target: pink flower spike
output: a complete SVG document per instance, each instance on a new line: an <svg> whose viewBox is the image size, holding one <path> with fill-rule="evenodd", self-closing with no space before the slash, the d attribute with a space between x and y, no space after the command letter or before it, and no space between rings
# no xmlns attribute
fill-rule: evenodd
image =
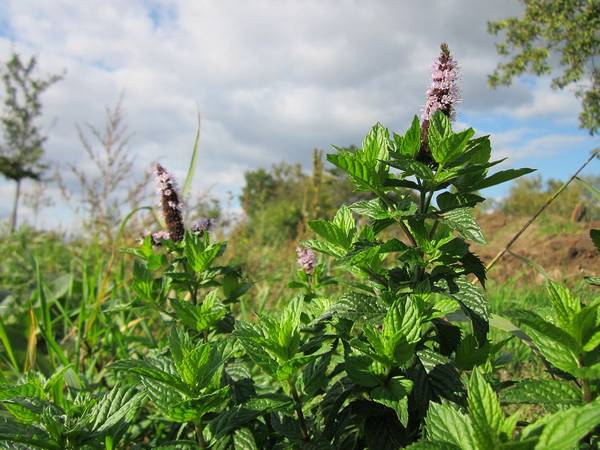
<svg viewBox="0 0 600 450"><path fill-rule="evenodd" d="M457 83L459 77L457 64L450 54L447 44L441 44L441 53L432 66L432 82L430 87L427 91L427 97L425 105L423 109L422 118L425 121L429 121L435 111L440 110L452 120L455 118L455 105L460 102L460 95Z"/></svg>
<svg viewBox="0 0 600 450"><path fill-rule="evenodd" d="M298 258L297 260L298 264L303 270L307 275L312 275L312 274L316 265L316 256L312 249L300 247L296 247L296 253Z"/></svg>
<svg viewBox="0 0 600 450"><path fill-rule="evenodd" d="M155 180L157 189L159 194L162 213L166 223L169 237L172 241L177 242L182 241L184 234L184 226L182 214L183 207L176 183L174 179L168 171L161 165L157 163L155 173Z"/></svg>

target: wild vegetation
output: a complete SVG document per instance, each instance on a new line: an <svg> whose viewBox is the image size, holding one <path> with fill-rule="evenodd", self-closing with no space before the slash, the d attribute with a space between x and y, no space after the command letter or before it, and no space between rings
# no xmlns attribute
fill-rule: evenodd
<svg viewBox="0 0 600 450"><path fill-rule="evenodd" d="M600 404L600 280L593 276L570 286L548 279L543 287L518 292L509 306L510 287L488 284L485 265L473 249L487 242L479 223L486 188L529 174L533 169L495 170L488 136L476 136L474 129L453 130L451 122L457 97L456 65L446 45L441 47L422 119L416 117L404 133L395 133L377 123L367 134L360 148L340 148L326 158L336 169L326 169L317 151L311 177L288 165L248 173L242 199L248 221L230 227L230 248L208 219L191 224L184 217L183 193L166 167L157 164L154 173L161 203L155 228L136 243L126 218L112 238L65 242L63 236L23 229L1 236L6 256L0 275L3 288L0 316L0 446L4 448L85 449L147 448L276 449L486 449L495 448L546 449L595 448L599 442ZM600 194L591 182L574 196L587 207L577 220L596 218ZM518 184L502 207L505 213L524 213L520 191L543 190L537 181ZM600 232L592 227L588 238L600 252ZM218 221L219 211L208 204L200 207ZM578 204L569 196L565 207L570 211Z"/></svg>

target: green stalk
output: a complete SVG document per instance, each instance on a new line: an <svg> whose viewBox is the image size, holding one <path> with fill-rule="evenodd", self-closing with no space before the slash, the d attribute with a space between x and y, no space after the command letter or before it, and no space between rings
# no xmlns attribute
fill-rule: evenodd
<svg viewBox="0 0 600 450"><path fill-rule="evenodd" d="M589 382L587 379L583 378L581 380L582 397L584 402L588 403L592 401L592 395ZM584 357L580 357L578 363L578 367L583 368L584 367L583 358Z"/></svg>
<svg viewBox="0 0 600 450"><path fill-rule="evenodd" d="M194 422L194 425L196 437L200 449L204 449L208 447L207 446L203 436L203 432L201 422L200 420Z"/></svg>
<svg viewBox="0 0 600 450"><path fill-rule="evenodd" d="M582 379L582 384L581 382L582 388L582 392L583 400L586 404L592 401L592 394L590 388L589 381L586 379Z"/></svg>
<svg viewBox="0 0 600 450"><path fill-rule="evenodd" d="M309 441L310 437L308 429L304 415L302 409L302 404L298 393L293 383L291 382L289 383L291 394L295 404L294 406L298 419L302 434L305 441Z"/></svg>
<svg viewBox="0 0 600 450"><path fill-rule="evenodd" d="M418 247L416 241L414 237L403 220L399 219L397 220L403 231L411 242L414 247ZM395 210L393 203L384 193L376 193L379 197L386 205L390 210Z"/></svg>

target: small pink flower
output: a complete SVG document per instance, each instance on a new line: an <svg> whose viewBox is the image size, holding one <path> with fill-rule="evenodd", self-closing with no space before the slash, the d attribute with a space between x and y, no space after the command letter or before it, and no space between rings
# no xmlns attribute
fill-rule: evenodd
<svg viewBox="0 0 600 450"><path fill-rule="evenodd" d="M296 253L298 258L297 261L299 266L303 269L305 273L310 275L313 273L316 262L316 256L312 249L300 247L296 247Z"/></svg>

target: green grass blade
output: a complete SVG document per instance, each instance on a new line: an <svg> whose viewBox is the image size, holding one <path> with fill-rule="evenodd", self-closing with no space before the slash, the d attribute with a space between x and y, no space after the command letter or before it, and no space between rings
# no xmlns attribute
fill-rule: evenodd
<svg viewBox="0 0 600 450"><path fill-rule="evenodd" d="M6 331L2 318L0 316L0 340L4 347L11 364L16 372L19 372L18 363L17 365L16 359L13 352L11 343Z"/></svg>
<svg viewBox="0 0 600 450"><path fill-rule="evenodd" d="M41 272L38 260L34 258L36 277L36 288L37 296L40 302L41 309L42 321L44 327L48 333L52 333L52 322L50 314L50 310L42 280Z"/></svg>
<svg viewBox="0 0 600 450"><path fill-rule="evenodd" d="M199 152L200 128L200 116L198 113L198 122L197 129L194 142L192 157L189 165L188 170L183 187L182 194L185 199L190 192L194 174L196 169Z"/></svg>

